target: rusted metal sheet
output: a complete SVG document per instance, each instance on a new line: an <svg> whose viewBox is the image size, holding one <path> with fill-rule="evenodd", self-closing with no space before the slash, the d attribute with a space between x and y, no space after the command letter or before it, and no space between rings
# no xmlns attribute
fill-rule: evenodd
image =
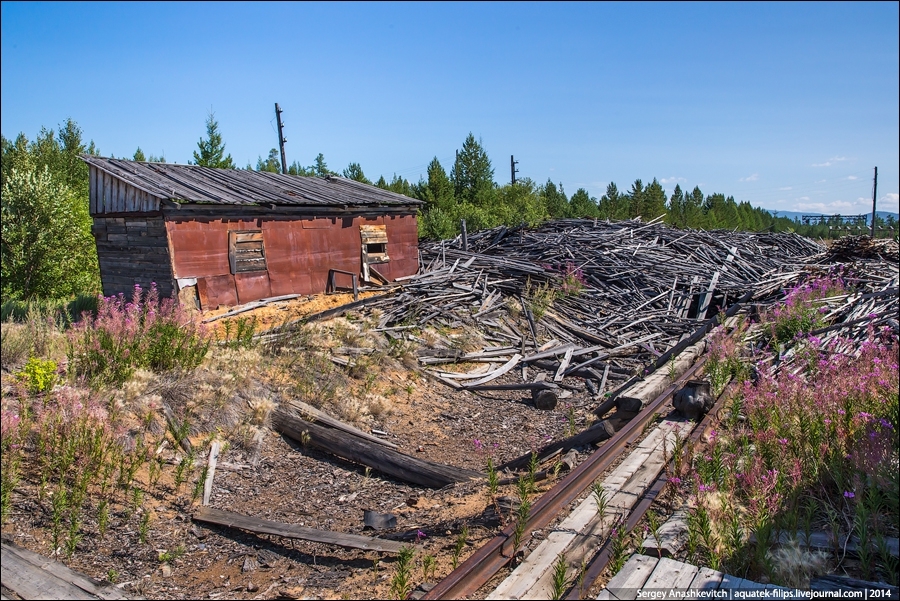
<svg viewBox="0 0 900 601"><path fill-rule="evenodd" d="M202 309L215 308L222 306L232 306L238 304L238 299L234 283L233 275L223 275L198 278L198 292L201 302Z"/></svg>
<svg viewBox="0 0 900 601"><path fill-rule="evenodd" d="M418 266L417 223L414 215L365 217L295 218L280 216L253 219L181 218L176 214L168 216L166 224L172 250L174 270L178 278L198 277L198 292L202 307L243 303L273 295L321 293L325 291L329 270L334 269L360 274L362 269L361 226L375 226L387 236L386 253L389 262L377 264L379 272L390 280L416 273ZM234 274L229 261L229 238L236 243L236 232L261 231L266 270ZM256 240L251 234L247 242Z"/></svg>
<svg viewBox="0 0 900 601"><path fill-rule="evenodd" d="M251 301L272 296L271 291L268 272L267 271L255 272L239 273L234 275L235 285L237 292L238 302L243 304Z"/></svg>

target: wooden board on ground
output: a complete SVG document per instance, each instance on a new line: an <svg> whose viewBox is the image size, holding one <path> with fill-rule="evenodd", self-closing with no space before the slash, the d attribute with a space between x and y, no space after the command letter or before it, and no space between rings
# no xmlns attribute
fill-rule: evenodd
<svg viewBox="0 0 900 601"><path fill-rule="evenodd" d="M271 534L287 538L300 539L350 548L396 553L409 544L364 536L309 528L246 516L231 512L204 507L200 507L193 515L194 520L247 530L258 533Z"/></svg>
<svg viewBox="0 0 900 601"><path fill-rule="evenodd" d="M636 446L625 460L602 481L601 486L608 492L609 506L607 514L603 520L598 516L593 495L587 498L562 522L524 560L487 598L493 599L546 598L552 593L552 565L560 553L565 553L566 561L571 568L577 569L582 559L589 560L588 555L597 549L617 516L627 514L643 492L657 477L664 464L663 443L671 453L676 431L682 434L691 427L690 423L676 418L663 420L643 441Z"/></svg>
<svg viewBox="0 0 900 601"><path fill-rule="evenodd" d="M2 559L0 563L0 584L23 599L128 599L121 590L111 585L106 585L92 578L74 571L64 565L4 540L2 544Z"/></svg>
<svg viewBox="0 0 900 601"><path fill-rule="evenodd" d="M347 433L341 432L306 421L291 412L280 409L274 413L273 422L274 429L302 444L306 444L349 461L364 465L404 481L431 488L440 488L455 483L482 477L479 472L419 459Z"/></svg>
<svg viewBox="0 0 900 601"><path fill-rule="evenodd" d="M627 600L635 599L637 590L642 587L652 573L658 563L658 559L647 556L635 554L629 559L618 573L609 581L605 590L611 595L607 598Z"/></svg>

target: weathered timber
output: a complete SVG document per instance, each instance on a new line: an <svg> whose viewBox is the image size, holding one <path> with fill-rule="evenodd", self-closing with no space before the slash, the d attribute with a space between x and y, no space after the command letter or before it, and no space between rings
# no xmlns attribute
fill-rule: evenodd
<svg viewBox="0 0 900 601"><path fill-rule="evenodd" d="M334 545L342 547L393 553L399 553L406 544L377 538L310 528L251 517L231 512L214 509L207 507L201 507L192 516L194 520L258 533L275 535L287 538L299 539Z"/></svg>
<svg viewBox="0 0 900 601"><path fill-rule="evenodd" d="M273 428L294 440L355 463L361 464L403 481L431 488L440 488L455 483L482 477L482 473L419 459L344 432L340 432L304 420L294 413L281 409L274 411Z"/></svg>
<svg viewBox="0 0 900 601"><path fill-rule="evenodd" d="M2 561L0 561L0 582L4 588L10 590L23 599L124 599L128 598L121 590L74 571L64 565L16 545L5 537L2 543Z"/></svg>

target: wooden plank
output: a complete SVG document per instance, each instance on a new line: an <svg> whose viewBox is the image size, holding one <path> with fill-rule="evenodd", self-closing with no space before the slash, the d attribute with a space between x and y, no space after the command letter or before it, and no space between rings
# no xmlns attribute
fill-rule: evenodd
<svg viewBox="0 0 900 601"><path fill-rule="evenodd" d="M617 599L628 600L636 599L637 590L643 587L658 563L659 559L637 554L631 557L617 574L608 582L606 587Z"/></svg>
<svg viewBox="0 0 900 601"><path fill-rule="evenodd" d="M202 505L207 506L209 502L212 490L213 480L221 444L218 440L214 440L211 445L208 462L207 471L202 500Z"/></svg>
<svg viewBox="0 0 900 601"><path fill-rule="evenodd" d="M310 405L296 399L284 403L283 407L298 411L302 415L311 417L313 421L335 429L343 431L368 441L380 444L389 448L395 449L399 448L398 445L364 432L329 415Z"/></svg>
<svg viewBox="0 0 900 601"><path fill-rule="evenodd" d="M2 550L2 585L25 599L128 599L117 587L103 585L98 581L77 572L60 563L8 542L3 542Z"/></svg>
<svg viewBox="0 0 900 601"><path fill-rule="evenodd" d="M553 379L554 382L558 382L562 380L566 369L571 361L573 353L573 349L571 348L567 350Z"/></svg>
<svg viewBox="0 0 900 601"><path fill-rule="evenodd" d="M741 578L727 573L724 574L720 583L719 589L726 590L735 590L739 588L740 583L744 580Z"/></svg>
<svg viewBox="0 0 900 601"><path fill-rule="evenodd" d="M520 354L516 353L508 362L493 372L475 381L464 385L464 388L482 385L497 378L513 369L519 362L521 358Z"/></svg>
<svg viewBox="0 0 900 601"><path fill-rule="evenodd" d="M246 516L239 514L205 507L201 507L193 515L194 520L261 533L334 545L342 547L393 553L399 553L401 549L411 545L399 542L364 536L309 528Z"/></svg>
<svg viewBox="0 0 900 601"><path fill-rule="evenodd" d="M609 492L609 512L602 521L597 514L596 503L592 494L580 503L525 559L494 591L495 598L547 598L552 591L552 564L560 553L565 553L567 563L574 568L600 545L616 516L627 514L643 492L655 480L664 463L662 444L674 436L673 431L689 428L690 423L665 419L654 431L649 434L600 485Z"/></svg>
<svg viewBox="0 0 900 601"><path fill-rule="evenodd" d="M642 544L642 552L649 554L660 554L665 557L672 557L685 546L688 534L687 518L684 510L679 508L659 529L659 540L652 534L646 537Z"/></svg>
<svg viewBox="0 0 900 601"><path fill-rule="evenodd" d="M302 444L308 444L323 451L353 462L370 467L383 473L407 482L431 488L440 488L452 484L482 477L481 473L416 458L350 434L308 422L280 407L273 415L273 428Z"/></svg>
<svg viewBox="0 0 900 601"><path fill-rule="evenodd" d="M689 587L693 589L708 590L713 590L718 589L724 575L723 573L707 567L700 567Z"/></svg>
<svg viewBox="0 0 900 601"><path fill-rule="evenodd" d="M684 589L688 588L698 572L699 568L696 566L667 558L660 558L656 566L643 587L645 589ZM677 598L674 596L666 596L666 598Z"/></svg>

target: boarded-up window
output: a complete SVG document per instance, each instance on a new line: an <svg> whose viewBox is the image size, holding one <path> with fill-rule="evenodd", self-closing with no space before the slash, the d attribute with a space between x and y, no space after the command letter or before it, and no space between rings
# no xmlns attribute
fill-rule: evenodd
<svg viewBox="0 0 900 601"><path fill-rule="evenodd" d="M263 271L267 270L262 230L248 230L246 231L229 231L229 261L232 274L257 271Z"/></svg>
<svg viewBox="0 0 900 601"><path fill-rule="evenodd" d="M387 240L386 227L383 225L361 225L360 228L364 257L367 263L385 263L390 261L387 252Z"/></svg>

